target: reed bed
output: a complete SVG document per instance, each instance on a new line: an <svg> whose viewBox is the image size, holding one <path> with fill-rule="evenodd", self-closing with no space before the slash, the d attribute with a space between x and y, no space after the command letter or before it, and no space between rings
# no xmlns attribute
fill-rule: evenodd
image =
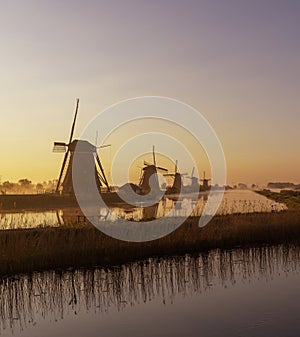
<svg viewBox="0 0 300 337"><path fill-rule="evenodd" d="M190 217L176 231L158 240L138 243L127 242L114 239L102 233L92 226L87 224L71 224L55 228L16 229L12 230L0 231L0 275L9 275L18 273L45 270L56 268L79 267L85 267L98 265L105 266L111 266L142 259L153 256L161 256L173 254L200 252L215 248L229 249L237 247L253 247L261 245L282 244L300 244L300 211L285 211L278 213L257 213L224 215L214 217L208 225L203 228L198 227L199 217Z"/></svg>

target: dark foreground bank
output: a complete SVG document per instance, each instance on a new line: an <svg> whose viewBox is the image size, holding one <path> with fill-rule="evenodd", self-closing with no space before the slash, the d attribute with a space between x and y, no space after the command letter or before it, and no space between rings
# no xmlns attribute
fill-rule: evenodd
<svg viewBox="0 0 300 337"><path fill-rule="evenodd" d="M300 244L300 211L289 211L280 213L266 213L240 214L221 216L217 216L204 228L198 228L198 218L188 218L183 225L174 232L163 238L149 242L135 243L121 241L111 238L89 225L81 226L67 226L56 228L33 229L23 230L8 230L0 232L0 275L12 275L12 274L57 268L99 266L111 266L142 259L152 256L200 252L214 248L229 249L236 247L244 247L285 243Z"/></svg>

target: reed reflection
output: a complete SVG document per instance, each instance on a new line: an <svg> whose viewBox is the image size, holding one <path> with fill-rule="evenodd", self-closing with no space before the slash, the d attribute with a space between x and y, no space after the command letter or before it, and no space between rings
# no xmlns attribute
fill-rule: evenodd
<svg viewBox="0 0 300 337"><path fill-rule="evenodd" d="M237 282L248 282L255 279L266 278L271 278L277 273L299 272L300 248L295 246L280 246L242 249L228 251L216 250L194 256L187 255L164 258L152 258L141 262L137 262L112 268L76 269L76 270L36 272L31 275L21 275L8 278L3 278L0 282L0 333L5 329L15 330L24 329L30 325L38 324L42 320L56 321L63 319L66 315L92 312L99 313L109 312L113 308L119 311L128 306L132 306L155 299L159 299L166 305L170 304L178 296L191 296L196 293L200 293L220 285L225 287L233 285Z"/></svg>

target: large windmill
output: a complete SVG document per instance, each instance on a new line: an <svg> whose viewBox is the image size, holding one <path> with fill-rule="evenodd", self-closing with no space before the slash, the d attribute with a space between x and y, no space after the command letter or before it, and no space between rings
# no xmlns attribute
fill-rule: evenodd
<svg viewBox="0 0 300 337"><path fill-rule="evenodd" d="M104 170L97 152L97 147L84 140L73 140L74 131L79 107L79 99L77 99L75 114L68 143L60 142L54 142L53 152L65 153L56 188L56 192L65 195L74 195L73 180L72 171L74 154L76 149L76 155L80 158L81 178L83 182L88 178L88 172L90 172L89 168L94 167L95 176L95 180L98 190L100 191L101 186L105 185L110 192L110 188L105 175ZM88 194L90 191L81 191Z"/></svg>
<svg viewBox="0 0 300 337"><path fill-rule="evenodd" d="M166 168L160 167L156 165L156 162L155 149L153 145L153 164L144 161L144 167L142 170L142 174L139 185L141 193L141 194L146 195L144 194L154 193L154 194L160 191L160 190L157 173L158 170L166 172L168 171Z"/></svg>

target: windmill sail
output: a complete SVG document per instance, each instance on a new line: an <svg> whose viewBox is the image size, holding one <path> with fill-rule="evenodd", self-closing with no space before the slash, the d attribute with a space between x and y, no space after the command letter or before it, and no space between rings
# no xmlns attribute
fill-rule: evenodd
<svg viewBox="0 0 300 337"><path fill-rule="evenodd" d="M73 138L75 127L78 111L79 105L79 99L77 99L75 113L74 119L72 125L69 141L69 145L71 143Z"/></svg>
<svg viewBox="0 0 300 337"><path fill-rule="evenodd" d="M62 142L54 142L53 152L58 153L65 153L67 150L67 144Z"/></svg>
<svg viewBox="0 0 300 337"><path fill-rule="evenodd" d="M66 144L65 143L66 148L69 144L70 145L72 140L75 128L76 121L78 112L79 104L79 99L77 99L76 104L75 113L71 129L69 141L68 145ZM56 191L57 193L61 184L63 172L64 172L66 163L68 158L69 152L68 150L65 154L61 168L60 172L59 177L56 188ZM57 149L62 149L62 144L64 143L57 142L55 143L54 144L54 150ZM60 152L59 150L56 152ZM57 143L58 145L58 146L56 145Z"/></svg>

